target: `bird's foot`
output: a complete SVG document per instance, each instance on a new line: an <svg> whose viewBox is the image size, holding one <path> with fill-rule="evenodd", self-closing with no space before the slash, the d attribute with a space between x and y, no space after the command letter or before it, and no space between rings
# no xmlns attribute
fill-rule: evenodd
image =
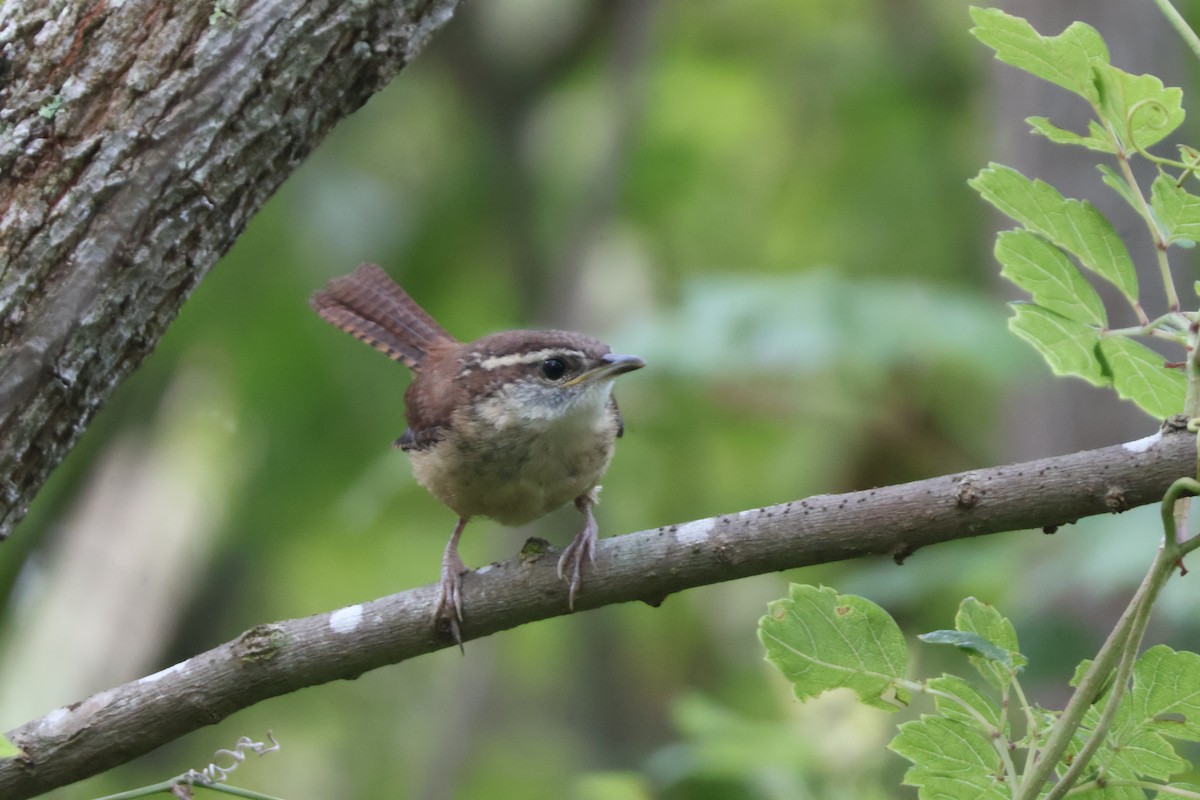
<svg viewBox="0 0 1200 800"><path fill-rule="evenodd" d="M461 585L463 572L443 570L439 586L439 593L432 620L435 631L443 635L449 635L462 650L463 644L460 625L463 619Z"/></svg>
<svg viewBox="0 0 1200 800"><path fill-rule="evenodd" d="M433 616L433 624L435 631L449 635L462 650L463 646L460 624L463 620L462 576L469 571L457 551L457 541L466 522L465 518L459 522L443 555L439 585L439 593Z"/></svg>
<svg viewBox="0 0 1200 800"><path fill-rule="evenodd" d="M557 565L558 578L567 582L569 587L568 600L569 608L573 610L575 597L581 585L582 568L585 561L594 564L596 543L598 538L598 527L591 510L593 499L586 495L575 502L585 517L585 526L563 551Z"/></svg>

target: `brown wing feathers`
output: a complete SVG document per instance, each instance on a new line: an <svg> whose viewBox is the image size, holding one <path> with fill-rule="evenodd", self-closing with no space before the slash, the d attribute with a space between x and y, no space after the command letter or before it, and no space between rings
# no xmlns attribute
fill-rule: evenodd
<svg viewBox="0 0 1200 800"><path fill-rule="evenodd" d="M364 262L353 273L330 280L324 289L315 293L310 300L310 306L325 320L412 369L418 369L430 348L437 343L455 340L378 266Z"/></svg>

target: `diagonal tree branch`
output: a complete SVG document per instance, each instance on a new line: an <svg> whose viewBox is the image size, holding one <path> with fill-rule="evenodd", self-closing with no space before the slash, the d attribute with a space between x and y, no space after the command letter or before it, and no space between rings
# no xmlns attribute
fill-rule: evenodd
<svg viewBox="0 0 1200 800"><path fill-rule="evenodd" d="M11 531L48 475L71 448L106 397L151 351L187 296L239 234L246 223L331 128L389 82L449 19L458 0L404 0L348 3L337 0L122 0L0 2L0 541Z"/></svg>
<svg viewBox="0 0 1200 800"><path fill-rule="evenodd" d="M939 542L1026 528L1052 529L1086 516L1118 512L1160 500L1173 480L1196 470L1196 439L1173 424L1157 435L1125 445L847 494L827 495L605 539L575 605L581 610L635 600L657 605L674 591L746 576L874 554L890 554L900 561L921 547ZM152 675L55 710L8 733L24 755L0 761L0 797L20 800L111 768L254 703L304 687L357 676L370 670L449 646L429 625L437 587L429 585L331 612L257 626L231 641ZM568 613L565 586L556 578L554 557L544 557L545 547L533 539L519 558L478 570L463 579L467 614L463 638L475 639L529 622Z"/></svg>

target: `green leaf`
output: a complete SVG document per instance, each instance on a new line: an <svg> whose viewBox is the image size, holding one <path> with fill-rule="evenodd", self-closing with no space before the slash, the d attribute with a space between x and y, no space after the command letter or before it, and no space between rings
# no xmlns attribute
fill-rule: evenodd
<svg viewBox="0 0 1200 800"><path fill-rule="evenodd" d="M0 734L0 759L5 758L11 758L20 755L21 751L4 735Z"/></svg>
<svg viewBox="0 0 1200 800"><path fill-rule="evenodd" d="M997 659L992 657L970 656L971 662L984 678L1002 690L1013 680L1014 673L1027 664L1027 660L1020 652L1015 630L1010 621L998 612L995 608L972 597L967 597L961 603L955 619L955 627L959 632L975 634L1006 655L1005 659Z"/></svg>
<svg viewBox="0 0 1200 800"><path fill-rule="evenodd" d="M1164 645L1158 645L1146 650L1134 665L1132 684L1122 700L1109 734L1095 756L1095 766L1112 777L1128 779L1149 778L1164 780L1188 768L1188 763L1178 755L1168 741L1168 737L1190 741L1200 741L1200 655L1188 652L1177 652ZM1094 723L1095 715L1088 719L1089 726Z"/></svg>
<svg viewBox="0 0 1200 800"><path fill-rule="evenodd" d="M1131 401L1148 414L1157 419L1162 419L1182 412L1186 389L1186 378L1181 370L1164 367L1164 357L1137 342L1121 336L1111 336L1102 338L1100 345L1101 351L1111 373L1114 387L1120 397Z"/></svg>
<svg viewBox="0 0 1200 800"><path fill-rule="evenodd" d="M1100 99L1092 77L1093 64L1108 64L1109 57L1107 48L1100 34L1093 27L1081 22L1074 22L1058 36L1043 37L1024 19L1006 14L998 9L971 7L970 12L976 27L970 31L979 41L995 50L997 59L1078 94L1094 104Z"/></svg>
<svg viewBox="0 0 1200 800"><path fill-rule="evenodd" d="M1055 143L1082 146L1092 150L1112 154L1116 153L1117 149L1111 137L1093 120L1089 122L1089 132L1086 136L1054 125L1047 117L1034 117L1025 119L1034 132L1040 134Z"/></svg>
<svg viewBox="0 0 1200 800"><path fill-rule="evenodd" d="M989 202L1002 212L1075 256L1080 263L1114 285L1131 301L1137 300L1138 286L1132 260L1121 238L1103 214L1088 202L1065 198L1052 186L1040 180L1031 180L1013 168L993 163L968 182Z"/></svg>
<svg viewBox="0 0 1200 800"><path fill-rule="evenodd" d="M1134 75L1107 64L1096 63L1094 67L1096 84L1100 94L1099 106L1104 119L1128 149L1149 147L1165 138L1181 125L1186 115L1182 107L1182 89L1164 87L1160 79L1152 75Z"/></svg>
<svg viewBox="0 0 1200 800"><path fill-rule="evenodd" d="M1133 715L1146 721L1151 728L1173 738L1200 742L1200 655L1186 651L1175 651L1166 645L1157 645L1145 651L1135 664L1133 672L1133 688L1130 694Z"/></svg>
<svg viewBox="0 0 1200 800"><path fill-rule="evenodd" d="M862 702L874 707L893 711L910 700L908 692L897 684L905 675L907 664L907 647L900 629L886 611L863 597L837 594L832 588L791 584L789 598L770 602L768 614L759 621L759 637L767 649L767 660L776 666L793 685L797 698L806 699L836 688L846 687L856 692Z"/></svg>
<svg viewBox="0 0 1200 800"><path fill-rule="evenodd" d="M1097 386L1108 386L1112 381L1098 355L1100 332L1088 325L1068 319L1059 314L1037 305L1024 303L1013 303L1014 316L1009 319L1009 329L1035 347L1041 354L1056 375L1071 375L1080 377Z"/></svg>
<svg viewBox="0 0 1200 800"><path fill-rule="evenodd" d="M986 732L998 731L1000 724L1000 709L997 703L962 678L954 675L943 674L939 677L931 679L926 683L927 689L935 693L935 706L944 717L970 725L981 726L981 721L991 728Z"/></svg>
<svg viewBox="0 0 1200 800"><path fill-rule="evenodd" d="M919 639L930 644L946 644L951 645L971 655L999 662L1007 667L1013 666L1008 652L977 634L958 631L940 630L918 635Z"/></svg>
<svg viewBox="0 0 1200 800"><path fill-rule="evenodd" d="M1115 191L1139 216L1142 212L1141 203L1125 179L1118 174L1110 167L1100 163L1097 167L1101 173L1103 182Z"/></svg>
<svg viewBox="0 0 1200 800"><path fill-rule="evenodd" d="M1062 315L1068 319L1101 327L1107 327L1106 313L1099 295L1064 253L1058 248L1026 230L1012 230L998 234L994 251L996 259L1002 264L1001 275L1029 293L1036 304Z"/></svg>
<svg viewBox="0 0 1200 800"><path fill-rule="evenodd" d="M941 717L924 715L919 719L900 724L898 734L887 747L914 764L905 774L904 783L915 786L939 785L939 779L951 779L984 789L985 793L967 795L989 797L986 787L996 782L994 776L1003 772L1000 758L987 736L977 727ZM999 796L1012 797L1011 793ZM923 791L919 797L928 796Z"/></svg>
<svg viewBox="0 0 1200 800"><path fill-rule="evenodd" d="M1200 196L1195 195L1176 185L1172 179L1165 175L1160 174L1153 183L1151 191L1151 205L1168 245L1181 241L1200 241Z"/></svg>
<svg viewBox="0 0 1200 800"><path fill-rule="evenodd" d="M1011 800L1012 795L1011 790L1005 791L1004 785L992 777L969 776L934 776L926 779L918 791L918 800L962 800L967 797L973 800Z"/></svg>

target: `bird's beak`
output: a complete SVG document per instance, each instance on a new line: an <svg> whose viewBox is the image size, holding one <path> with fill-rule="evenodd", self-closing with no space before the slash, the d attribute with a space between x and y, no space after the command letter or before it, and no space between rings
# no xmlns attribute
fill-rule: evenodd
<svg viewBox="0 0 1200 800"><path fill-rule="evenodd" d="M577 376L563 383L562 386L568 387L612 378L625 373L639 369L645 366L645 362L642 358L631 355L614 354L610 353L602 357L600 365Z"/></svg>

